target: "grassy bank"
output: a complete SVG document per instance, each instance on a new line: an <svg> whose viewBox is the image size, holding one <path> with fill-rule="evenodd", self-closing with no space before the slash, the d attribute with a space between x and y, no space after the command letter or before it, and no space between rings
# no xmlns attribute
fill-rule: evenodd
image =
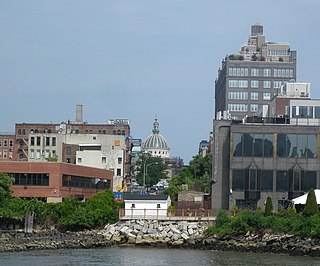
<svg viewBox="0 0 320 266"><path fill-rule="evenodd" d="M274 213L271 215L267 215L260 211L245 210L241 211L234 216L229 216L225 211L221 210L217 217L216 225L209 228L208 227L207 234L219 234L224 235L238 233L245 233L250 232L259 233L268 230L274 233L286 233L299 236L312 237L320 237L320 215L305 216L301 214L298 214L293 211L285 211L278 213Z"/></svg>

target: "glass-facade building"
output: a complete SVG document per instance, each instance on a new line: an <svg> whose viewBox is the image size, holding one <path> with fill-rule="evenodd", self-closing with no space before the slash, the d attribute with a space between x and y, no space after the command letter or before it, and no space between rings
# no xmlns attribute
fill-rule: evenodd
<svg viewBox="0 0 320 266"><path fill-rule="evenodd" d="M309 191L310 188L320 188L320 128L312 126L302 126L283 124L240 124L229 121L215 121L214 126L213 181L213 209L223 208L227 209L235 205L241 208L252 208L263 207L268 195L272 198L275 209L287 206L290 200L303 194ZM221 193L221 202L215 199L215 194L218 195Z"/></svg>

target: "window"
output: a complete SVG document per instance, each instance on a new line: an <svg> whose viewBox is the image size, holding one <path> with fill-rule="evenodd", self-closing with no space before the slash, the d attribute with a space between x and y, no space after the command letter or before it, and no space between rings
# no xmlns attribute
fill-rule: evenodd
<svg viewBox="0 0 320 266"><path fill-rule="evenodd" d="M229 80L229 87L233 87L246 88L248 87L248 80Z"/></svg>
<svg viewBox="0 0 320 266"><path fill-rule="evenodd" d="M13 145L13 140L9 140L9 146L12 147Z"/></svg>
<svg viewBox="0 0 320 266"><path fill-rule="evenodd" d="M315 188L316 186L316 172L314 171L305 171L301 181L301 190L305 192L309 191L311 188Z"/></svg>
<svg viewBox="0 0 320 266"><path fill-rule="evenodd" d="M4 140L4 142L3 146L6 147L8 146L8 140Z"/></svg>
<svg viewBox="0 0 320 266"><path fill-rule="evenodd" d="M31 137L30 141L30 145L33 146L35 145L35 138L33 137Z"/></svg>
<svg viewBox="0 0 320 266"><path fill-rule="evenodd" d="M259 176L258 171L255 165L253 164L252 164L249 169L249 176L246 177L247 181L246 182L246 190L252 191L256 191L259 190Z"/></svg>
<svg viewBox="0 0 320 266"><path fill-rule="evenodd" d="M271 88L271 81L263 81L263 88Z"/></svg>
<svg viewBox="0 0 320 266"><path fill-rule="evenodd" d="M247 112L247 104L228 104L228 110L231 111L246 112Z"/></svg>
<svg viewBox="0 0 320 266"><path fill-rule="evenodd" d="M52 137L52 146L56 146L56 137Z"/></svg>
<svg viewBox="0 0 320 266"><path fill-rule="evenodd" d="M295 118L312 118L313 116L313 106L292 106L292 117Z"/></svg>
<svg viewBox="0 0 320 266"><path fill-rule="evenodd" d="M50 137L46 137L45 140L45 144L46 146L50 146Z"/></svg>
<svg viewBox="0 0 320 266"><path fill-rule="evenodd" d="M27 186L25 185L32 186L49 186L49 174L43 173L31 173L25 174L19 173L15 173L11 175L14 179L14 185L18 185Z"/></svg>
<svg viewBox="0 0 320 266"><path fill-rule="evenodd" d="M118 168L117 171L117 176L121 176L121 169Z"/></svg>
<svg viewBox="0 0 320 266"><path fill-rule="evenodd" d="M261 191L268 192L274 191L273 190L273 171L268 170L264 170L261 172L260 187Z"/></svg>
<svg viewBox="0 0 320 266"><path fill-rule="evenodd" d="M251 70L251 76L259 76L259 69L253 68Z"/></svg>
<svg viewBox="0 0 320 266"><path fill-rule="evenodd" d="M122 164L122 157L118 157L118 164Z"/></svg>
<svg viewBox="0 0 320 266"><path fill-rule="evenodd" d="M7 150L4 150L3 153L3 159L7 159Z"/></svg>
<svg viewBox="0 0 320 266"><path fill-rule="evenodd" d="M78 158L78 163L82 163L82 158Z"/></svg>
<svg viewBox="0 0 320 266"><path fill-rule="evenodd" d="M265 93L263 93L263 100L270 100L271 96L271 94L267 92Z"/></svg>
<svg viewBox="0 0 320 266"><path fill-rule="evenodd" d="M258 110L258 105L256 104L251 104L250 107L250 111L253 112L257 112Z"/></svg>
<svg viewBox="0 0 320 266"><path fill-rule="evenodd" d="M315 106L315 118L320 118L320 106Z"/></svg>
<svg viewBox="0 0 320 266"><path fill-rule="evenodd" d="M157 204L157 207L158 209L161 208L160 204Z"/></svg>
<svg viewBox="0 0 320 266"><path fill-rule="evenodd" d="M135 204L133 204L132 203L131 208L135 208Z"/></svg>
<svg viewBox="0 0 320 266"><path fill-rule="evenodd" d="M237 133L233 133L233 156L239 156L249 157L253 156L258 157L273 157L273 152L274 148L273 141L273 134L261 134Z"/></svg>
<svg viewBox="0 0 320 266"><path fill-rule="evenodd" d="M245 177L245 170L233 170L232 182L232 187L233 191L244 191Z"/></svg>
<svg viewBox="0 0 320 266"><path fill-rule="evenodd" d="M39 146L41 145L41 137L36 137L36 145Z"/></svg>
<svg viewBox="0 0 320 266"><path fill-rule="evenodd" d="M281 81L273 81L273 87L276 88L281 88L281 85L284 83Z"/></svg>
<svg viewBox="0 0 320 266"><path fill-rule="evenodd" d="M40 154L41 156L40 150L36 150L36 159L40 159Z"/></svg>
<svg viewBox="0 0 320 266"><path fill-rule="evenodd" d="M106 157L102 157L102 163L106 163Z"/></svg>
<svg viewBox="0 0 320 266"><path fill-rule="evenodd" d="M277 171L276 174L276 192L288 192L288 175L287 171Z"/></svg>
<svg viewBox="0 0 320 266"><path fill-rule="evenodd" d="M30 152L30 158L33 159L34 159L34 149L31 149Z"/></svg>
<svg viewBox="0 0 320 266"><path fill-rule="evenodd" d="M258 92L251 92L250 96L251 94L251 100L258 100Z"/></svg>
<svg viewBox="0 0 320 266"><path fill-rule="evenodd" d="M267 77L271 76L271 69L264 69L264 76Z"/></svg>
<svg viewBox="0 0 320 266"><path fill-rule="evenodd" d="M0 148L2 145L2 140L0 138Z"/></svg>
<svg viewBox="0 0 320 266"><path fill-rule="evenodd" d="M259 81L257 80L251 80L251 88L258 88L259 86Z"/></svg>
<svg viewBox="0 0 320 266"><path fill-rule="evenodd" d="M230 91L228 94L228 99L244 100L246 100L248 97L248 92L238 91Z"/></svg>
<svg viewBox="0 0 320 266"><path fill-rule="evenodd" d="M71 149L72 151L71 146L67 146L66 149L66 153L67 155L71 155Z"/></svg>

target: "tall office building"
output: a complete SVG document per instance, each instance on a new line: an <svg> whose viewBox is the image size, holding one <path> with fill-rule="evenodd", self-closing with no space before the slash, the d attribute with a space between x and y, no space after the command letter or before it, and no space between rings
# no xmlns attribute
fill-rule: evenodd
<svg viewBox="0 0 320 266"><path fill-rule="evenodd" d="M215 115L217 119L223 115L228 114L229 118L236 119L241 119L247 115L250 116L255 115L259 108L269 103L272 97L280 91L280 87L283 83L296 81L296 51L291 51L289 44L272 42L267 41L263 33L263 25L256 24L251 27L251 34L247 44L242 46L236 54L227 55L222 62L222 66L218 71L218 77L215 82Z"/></svg>

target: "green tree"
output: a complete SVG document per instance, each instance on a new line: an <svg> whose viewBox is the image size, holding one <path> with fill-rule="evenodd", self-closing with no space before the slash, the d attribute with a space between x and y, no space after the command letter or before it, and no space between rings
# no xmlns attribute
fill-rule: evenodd
<svg viewBox="0 0 320 266"><path fill-rule="evenodd" d="M10 188L13 183L13 178L9 176L10 175L4 173L0 173L0 202L7 198L10 198L12 192Z"/></svg>
<svg viewBox="0 0 320 266"><path fill-rule="evenodd" d="M306 216L310 216L314 215L319 214L319 210L317 204L317 202L314 190L313 188L309 190L306 203L303 211L303 215Z"/></svg>
<svg viewBox="0 0 320 266"><path fill-rule="evenodd" d="M273 209L273 207L272 200L270 196L268 196L267 199L265 209L265 216L269 216L272 215Z"/></svg>
<svg viewBox="0 0 320 266"><path fill-rule="evenodd" d="M103 225L107 223L115 223L118 219L118 206L114 198L114 195L112 191L107 190L107 191L97 193L91 198L87 201L86 202L86 208L93 220L93 225L95 226L99 226Z"/></svg>
<svg viewBox="0 0 320 266"><path fill-rule="evenodd" d="M51 162L58 162L58 157L56 154L54 157L50 157L46 158L46 161Z"/></svg>
<svg viewBox="0 0 320 266"><path fill-rule="evenodd" d="M158 183L160 179L164 179L167 178L167 172L166 174L167 167L164 161L161 157L154 157L149 154L145 153L141 153L137 162L136 161L135 170L135 175L136 179L139 184L143 184L144 178L145 175L145 180L146 186L148 186L149 187Z"/></svg>

